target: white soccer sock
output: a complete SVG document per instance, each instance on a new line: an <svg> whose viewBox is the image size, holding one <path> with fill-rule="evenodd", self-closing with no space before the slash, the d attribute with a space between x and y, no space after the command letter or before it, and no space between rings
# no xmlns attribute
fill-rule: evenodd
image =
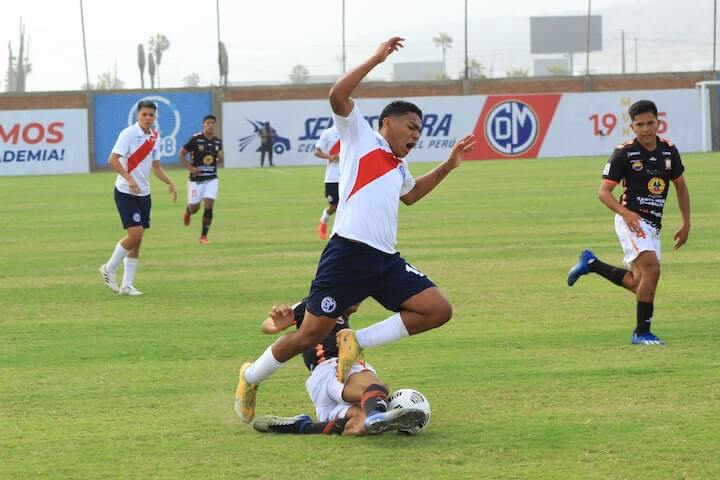
<svg viewBox="0 0 720 480"><path fill-rule="evenodd" d="M324 209L321 216L320 221L321 223L326 224L328 220L329 220L331 215L329 213L328 215L327 209Z"/></svg>
<svg viewBox="0 0 720 480"><path fill-rule="evenodd" d="M356 331L356 338L359 344L362 348L375 347L394 342L410 335L409 334L401 318L400 313L397 313L382 321L360 330Z"/></svg>
<svg viewBox="0 0 720 480"><path fill-rule="evenodd" d="M137 267L138 262L137 258L126 257L124 260L124 268L122 286L123 287L133 286L134 277Z"/></svg>
<svg viewBox="0 0 720 480"><path fill-rule="evenodd" d="M116 271L122 261L126 258L129 253L121 244L121 242L118 242L112 255L106 264L106 270L111 273Z"/></svg>
<svg viewBox="0 0 720 480"><path fill-rule="evenodd" d="M245 370L245 380L252 384L258 384L269 377L277 370L286 364L282 363L275 359L270 346L266 349L264 353Z"/></svg>

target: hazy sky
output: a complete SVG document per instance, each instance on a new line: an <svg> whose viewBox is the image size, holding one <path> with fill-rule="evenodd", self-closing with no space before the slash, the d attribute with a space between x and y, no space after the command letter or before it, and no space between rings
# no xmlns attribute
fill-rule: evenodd
<svg viewBox="0 0 720 480"><path fill-rule="evenodd" d="M128 88L140 88L136 46L157 32L167 36L171 44L159 67L162 87L181 87L186 76L197 72L203 85L218 83L216 12L216 0L128 0L122 1L84 0L85 19L90 81L95 83L99 74L117 67L118 76ZM286 82L294 64L306 65L311 75L332 75L341 72L341 0L219 0L221 36L229 51L231 82ZM627 72L635 71L634 37L638 39L638 70L642 71L710 69L712 64L713 0L683 0L681 13L676 0L592 0L593 13L603 15L603 52L591 53L591 70L600 73L620 73L620 32L625 29ZM443 31L455 40L447 55L447 72L454 79L461 69L464 56L463 0L346 0L346 47L348 68L364 60L381 40L396 34L407 37L406 49L389 61L441 61L442 51L433 45L432 37ZM0 41L10 42L17 53L20 16L30 39L29 52L33 70L27 81L27 90L78 90L85 81L80 20L80 0L1 0ZM587 14L587 0L469 0L469 55L483 64L492 77L503 77L509 69L533 69L529 46L529 16ZM376 79L390 79L392 65L384 65L371 74ZM585 69L585 55L575 55L575 68ZM3 90L8 56L0 57Z"/></svg>

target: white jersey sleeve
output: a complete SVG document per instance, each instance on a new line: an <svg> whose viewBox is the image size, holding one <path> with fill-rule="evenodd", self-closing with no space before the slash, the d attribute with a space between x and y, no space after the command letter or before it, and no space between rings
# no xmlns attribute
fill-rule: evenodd
<svg viewBox="0 0 720 480"><path fill-rule="evenodd" d="M125 128L118 136L115 144L112 149L112 153L119 155L124 158L127 158L130 154L130 150L133 133L133 130L130 128Z"/></svg>

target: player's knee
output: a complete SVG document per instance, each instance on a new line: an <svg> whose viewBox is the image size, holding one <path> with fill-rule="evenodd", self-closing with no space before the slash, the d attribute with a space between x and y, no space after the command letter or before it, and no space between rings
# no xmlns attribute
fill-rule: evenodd
<svg viewBox="0 0 720 480"><path fill-rule="evenodd" d="M433 316L434 322L436 326L440 326L448 322L452 317L453 312L452 307L448 301L443 299L443 301L438 303L433 312Z"/></svg>
<svg viewBox="0 0 720 480"><path fill-rule="evenodd" d="M320 343L321 343L325 336L322 331L312 330L308 330L299 335L298 341L299 347L301 347L303 351L307 349L311 348Z"/></svg>

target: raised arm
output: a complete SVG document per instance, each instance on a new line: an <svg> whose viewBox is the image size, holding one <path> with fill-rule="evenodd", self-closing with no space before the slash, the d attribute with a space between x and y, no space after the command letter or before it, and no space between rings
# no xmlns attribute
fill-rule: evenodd
<svg viewBox="0 0 720 480"><path fill-rule="evenodd" d="M333 112L342 117L347 117L352 111L354 104L350 96L354 90L367 75L371 71L378 65L384 62L390 54L403 47L404 38L398 37L393 37L388 40L380 44L375 53L366 61L348 72L336 82L330 91L329 98Z"/></svg>

